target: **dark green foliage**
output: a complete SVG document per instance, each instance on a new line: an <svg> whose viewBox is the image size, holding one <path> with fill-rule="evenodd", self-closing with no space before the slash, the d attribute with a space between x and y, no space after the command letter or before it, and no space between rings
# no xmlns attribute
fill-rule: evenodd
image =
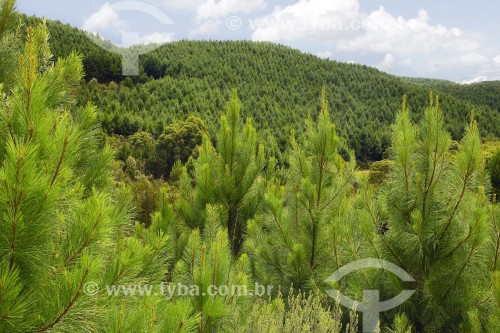
<svg viewBox="0 0 500 333"><path fill-rule="evenodd" d="M225 104L232 89L237 88L247 116L251 116L257 129L271 132L282 152L288 147L288 140L292 130L299 134L305 130L303 122L309 112L317 109L317 88L326 82L330 110L336 121L338 134L355 153L360 162L380 160L384 152L390 144L390 125L394 120L402 94L408 94L408 105L415 110L421 110L425 107L430 87L386 74L365 66L347 64L318 58L289 48L268 43L259 43L240 41L181 41L167 44L156 50L140 57L141 76L125 79L122 83L99 84L94 81L85 85L80 100L81 106L92 100L100 109L100 119L105 129L110 133L129 135L141 130L160 136L165 126L184 119L189 115L199 116L208 126L210 134L214 136L217 130L218 112ZM120 57L103 50L89 40L84 33L56 22L49 22L56 58L67 55L73 48L82 52L88 81L95 77L101 83L122 81L120 74ZM500 136L500 114L490 108L496 105L474 99L475 93L454 95L451 91L441 92L437 87L443 103L446 128L456 140L464 131L463 125L469 117L470 112L474 109L482 136ZM423 114L417 111L412 116L419 120ZM489 95L494 96L499 92L495 87Z"/></svg>
<svg viewBox="0 0 500 333"><path fill-rule="evenodd" d="M498 81L482 82L470 84L460 84L448 81L427 79L408 79L411 81L420 83L431 88L457 97L464 100L468 100L478 105L484 105L488 106L494 110L500 110L500 82Z"/></svg>
<svg viewBox="0 0 500 333"><path fill-rule="evenodd" d="M377 187L381 185L387 178L391 170L394 165L394 162L390 160L385 159L380 161L374 162L370 165L369 174L369 183Z"/></svg>
<svg viewBox="0 0 500 333"><path fill-rule="evenodd" d="M153 175L160 177L168 178L175 162L179 161L185 164L190 157L197 158L197 148L202 142L203 136L208 135L208 131L204 122L199 118L195 116L190 116L184 121L178 122L165 127L162 135L158 138L158 142L156 146L156 160L152 161L157 167Z"/></svg>
<svg viewBox="0 0 500 333"><path fill-rule="evenodd" d="M498 150L489 161L488 164L488 170L490 174L491 180L491 184L493 188L493 191L496 195L497 201L500 200L500 150Z"/></svg>

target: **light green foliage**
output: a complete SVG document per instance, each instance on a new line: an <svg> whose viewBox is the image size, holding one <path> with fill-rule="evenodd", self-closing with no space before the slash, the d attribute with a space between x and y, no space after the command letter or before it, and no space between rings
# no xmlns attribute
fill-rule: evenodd
<svg viewBox="0 0 500 333"><path fill-rule="evenodd" d="M15 0L1 0L0 3L0 76L0 82L5 83L7 88L11 85L12 79L11 71L16 65L17 56L20 49L20 44L21 38L19 29L15 30L14 27L16 23ZM0 93L4 90L0 88Z"/></svg>
<svg viewBox="0 0 500 333"><path fill-rule="evenodd" d="M278 183L270 184L265 195L266 212L252 221L249 227L249 238L246 246L255 261L256 273L259 278L286 287L292 286L300 290L312 288L340 267L337 255L337 242L340 238L338 225L344 222L346 207L346 199L351 191L354 178L354 158L349 162L345 162L337 151L338 140L334 126L331 122L324 88L321 110L315 123L310 118L307 123L308 130L299 143L294 140L289 162L290 166L284 187Z"/></svg>
<svg viewBox="0 0 500 333"><path fill-rule="evenodd" d="M461 323L467 321L466 311L470 311L485 324L482 311L491 305L488 295L491 284L491 268L485 258L489 252L490 240L487 201L484 191L483 164L480 153L480 141L476 123L472 121L467 128L456 154L450 153L451 137L443 128L443 118L438 101L434 102L431 95L431 104L426 110L420 126L412 125L405 104L393 128L393 146L396 154L394 167L384 188L386 202L381 206L387 215L387 231L378 237L382 256L409 272L416 280L416 293L404 306L405 312L419 331L432 332L442 331L445 327L456 331ZM401 289L400 282L394 281L384 286L385 293L393 295Z"/></svg>
<svg viewBox="0 0 500 333"><path fill-rule="evenodd" d="M158 283L165 276L166 240L161 234L149 235L147 242L130 230L130 193L118 188L110 192L111 154L108 148L100 149L99 130L94 107L90 106L78 111L70 111L74 100L72 93L82 76L82 65L79 56L74 54L53 64L50 60L47 31L43 24L34 28L28 28L24 50L20 56L18 68L13 71L12 91L0 105L0 331L5 332L123 332L122 325L136 317L139 329L155 323L149 316L155 303L147 304L151 300L110 298L103 291L92 297L84 293L85 284L92 281L102 288L107 284L134 283ZM131 315L113 316L121 311Z"/></svg>
<svg viewBox="0 0 500 333"><path fill-rule="evenodd" d="M350 313L349 322L343 326L342 321L342 311L338 305L331 308L323 306L324 298L318 295L300 293L294 297L291 292L286 303L280 295L274 300L270 302L263 301L259 301L254 304L252 309L245 322L238 332L244 333L258 333L262 332L277 333L293 333L297 332L306 333L341 333L339 332L353 333L357 332L357 317L355 313Z"/></svg>
<svg viewBox="0 0 500 333"><path fill-rule="evenodd" d="M381 185L387 178L393 166L393 161L389 160L380 160L382 161L373 162L370 166L369 177L369 183L377 187Z"/></svg>
<svg viewBox="0 0 500 333"><path fill-rule="evenodd" d="M192 181L186 170L180 182L180 197L176 205L177 212L189 226L194 227L202 226L205 220L204 211L206 204L214 204L221 205L224 209L223 225L227 228L231 246L234 252L238 252L241 246L246 228L246 223L257 211L260 203L263 180L261 176L265 163L263 146L257 146L257 135L250 119L243 123L240 113L240 102L234 90L232 96L227 105L227 111L221 118L220 128L216 140L216 146L213 147L208 137L204 136L203 143L199 148L199 156L194 162L194 177L195 189L191 186Z"/></svg>
<svg viewBox="0 0 500 333"><path fill-rule="evenodd" d="M393 333L412 333L415 331L414 330L411 323L405 314L399 314L395 316L394 321L393 328L388 330L388 332Z"/></svg>
<svg viewBox="0 0 500 333"><path fill-rule="evenodd" d="M181 283L188 287L197 286L199 292L195 295L188 298L192 306L201 317L199 325L199 332L233 332L234 327L240 319L240 312L248 301L249 293L245 295L244 290L252 291L249 257L243 254L238 260L233 260L227 232L221 226L220 215L215 207L208 205L207 210L207 220L202 236L199 230L194 230L189 237L184 252L183 259L178 262L175 267L172 284ZM211 286L229 288L229 292L221 291L221 295L209 295L215 291ZM233 293L232 288L237 288ZM241 289L241 294L237 291Z"/></svg>

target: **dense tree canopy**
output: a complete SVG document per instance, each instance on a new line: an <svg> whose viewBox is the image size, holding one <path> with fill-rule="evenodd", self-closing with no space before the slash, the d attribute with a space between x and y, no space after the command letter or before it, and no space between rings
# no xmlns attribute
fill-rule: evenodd
<svg viewBox="0 0 500 333"><path fill-rule="evenodd" d="M361 162L379 160L390 144L390 125L394 119L403 94L407 95L409 108L416 111L412 115L416 120L422 118L429 90L434 90L441 97L446 128L455 140L461 137L470 114L474 111L482 137L500 137L500 118L498 99L499 85L476 85L470 86L434 84L398 78L364 66L325 60L280 45L240 41L182 41L166 44L154 51L140 57L140 76L124 78L120 76L120 56L103 50L88 39L85 33L62 24L48 21L48 27L53 38L53 51L56 57L66 56L74 49L82 51L88 83L84 85L80 103L83 107L90 100L100 108L99 117L105 129L110 133L130 135L140 130L160 136L164 127L176 121L185 120L188 115L196 115L206 123L212 136L217 130L218 113L229 97L232 89L237 89L243 104L244 116L251 116L257 129L272 132L280 149L285 151L292 130L299 134L305 130L303 121L309 113L315 115L319 104L317 89L326 83L331 117L335 119L339 135Z"/></svg>
<svg viewBox="0 0 500 333"><path fill-rule="evenodd" d="M29 19L30 26L16 27L13 0L0 0L0 53L10 67L0 64L0 332L210 333L217 332L355 333L368 330L386 333L497 332L500 325L500 208L493 198L498 185L499 155L494 142L481 143L481 135L498 135L498 113L487 106L479 107L451 95L423 97L426 88L364 67L335 63L266 43L234 42L182 42L168 45L144 58L140 77L103 84L112 76L96 66L95 78L80 86L89 55L82 39L83 57L57 40L82 34L63 25ZM363 307L345 308L327 294L334 289L364 303L365 291L377 291L385 301L407 288L416 291L405 303L380 315L376 330L365 327ZM391 262L415 278L413 282L402 281L381 268L359 269L332 283L327 277L347 264L366 258ZM355 153L346 149L346 141L364 158L386 158L372 167L370 173L357 170ZM49 29L59 29L66 37L55 36L56 52L69 52L54 59L49 43ZM396 105L406 91L402 107ZM476 116L468 116L472 107Z"/></svg>

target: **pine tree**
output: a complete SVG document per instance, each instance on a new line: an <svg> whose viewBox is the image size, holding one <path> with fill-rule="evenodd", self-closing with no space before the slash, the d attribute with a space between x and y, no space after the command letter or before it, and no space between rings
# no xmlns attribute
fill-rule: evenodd
<svg viewBox="0 0 500 333"><path fill-rule="evenodd" d="M19 46L21 41L20 34L20 29L15 29L16 19L15 0L1 0L0 3L0 76L0 82L7 86L3 88L8 88L12 82L10 72L15 67L17 54L20 50ZM4 90L0 89L0 93Z"/></svg>
<svg viewBox="0 0 500 333"><path fill-rule="evenodd" d="M384 258L398 265L416 279L415 294L402 308L417 330L425 332L460 331L473 331L471 327L481 327L481 331L485 330L485 314L494 307L491 300L492 268L486 259L492 244L488 212L488 204L484 191L483 163L480 153L480 140L476 122L472 120L468 126L456 154L451 153L451 136L444 130L443 115L439 107L438 98L434 101L431 95L431 102L419 126L413 125L405 103L394 125L392 143L395 153L395 162L385 186L384 195L387 211L386 232L378 233L379 244ZM396 295L401 289L400 282L392 281L384 285L383 290L392 290Z"/></svg>
<svg viewBox="0 0 500 333"><path fill-rule="evenodd" d="M177 262L173 276L172 284L180 283L185 286L189 286L193 293L187 297L196 313L200 313L199 332L233 332L238 325L238 321L242 320L243 312L239 313L248 300L252 291L249 258L244 253L238 260L233 260L227 231L221 228L220 214L215 207L208 204L206 225L202 234L197 228L191 233L184 250L183 259Z"/></svg>
<svg viewBox="0 0 500 333"><path fill-rule="evenodd" d="M186 224L194 228L203 226L205 219L205 205L210 204L222 205L224 209L224 225L228 231L228 235L233 253L238 253L244 239L247 220L254 216L259 206L263 181L261 175L265 162L263 145L257 147L257 134L249 117L243 125L240 113L240 102L234 89L228 103L226 113L221 117L220 128L217 134L215 148L208 137L204 136L203 142L199 149L199 156L194 162L194 190L191 179L186 170L180 182L180 196L176 206L177 213L182 217Z"/></svg>
<svg viewBox="0 0 500 333"><path fill-rule="evenodd" d="M352 189L354 178L354 159L351 155L351 162L344 161L338 152L338 140L334 126L331 122L324 87L323 89L321 109L316 122L308 118L306 131L300 144L293 138L289 161L288 176L284 185L278 183L270 184L265 194L266 212L250 223L247 249L255 262L256 277L262 280L278 284L284 288L293 287L300 290L309 289L321 284L323 280L340 267L338 252L341 227L346 210L346 201Z"/></svg>
<svg viewBox="0 0 500 333"><path fill-rule="evenodd" d="M151 331L156 325L155 308L160 314L165 307L159 298L111 297L105 292L104 285L158 283L165 277L166 239L161 233L153 234L131 229L130 194L125 190L111 190L111 173L112 151L99 142L100 134L95 108L91 106L78 110L74 108L73 93L82 77L82 59L74 53L54 64L51 58L46 25L27 28L24 50L19 56L18 65L12 72L12 90L0 103L0 332L120 332ZM98 293L88 289L89 283L102 289Z"/></svg>

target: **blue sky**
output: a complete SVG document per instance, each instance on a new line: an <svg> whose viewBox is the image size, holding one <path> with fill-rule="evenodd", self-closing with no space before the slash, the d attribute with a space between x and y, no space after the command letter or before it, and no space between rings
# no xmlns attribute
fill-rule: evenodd
<svg viewBox="0 0 500 333"><path fill-rule="evenodd" d="M23 13L55 19L101 35L119 45L134 43L167 42L183 39L209 39L269 41L287 45L305 52L340 61L365 64L396 75L445 79L463 83L490 80L500 80L500 25L498 18L500 3L489 0L479 0L464 2L445 0L440 1L378 0L290 0L272 1L262 0L210 0L106 1L18 0L18 10Z"/></svg>

